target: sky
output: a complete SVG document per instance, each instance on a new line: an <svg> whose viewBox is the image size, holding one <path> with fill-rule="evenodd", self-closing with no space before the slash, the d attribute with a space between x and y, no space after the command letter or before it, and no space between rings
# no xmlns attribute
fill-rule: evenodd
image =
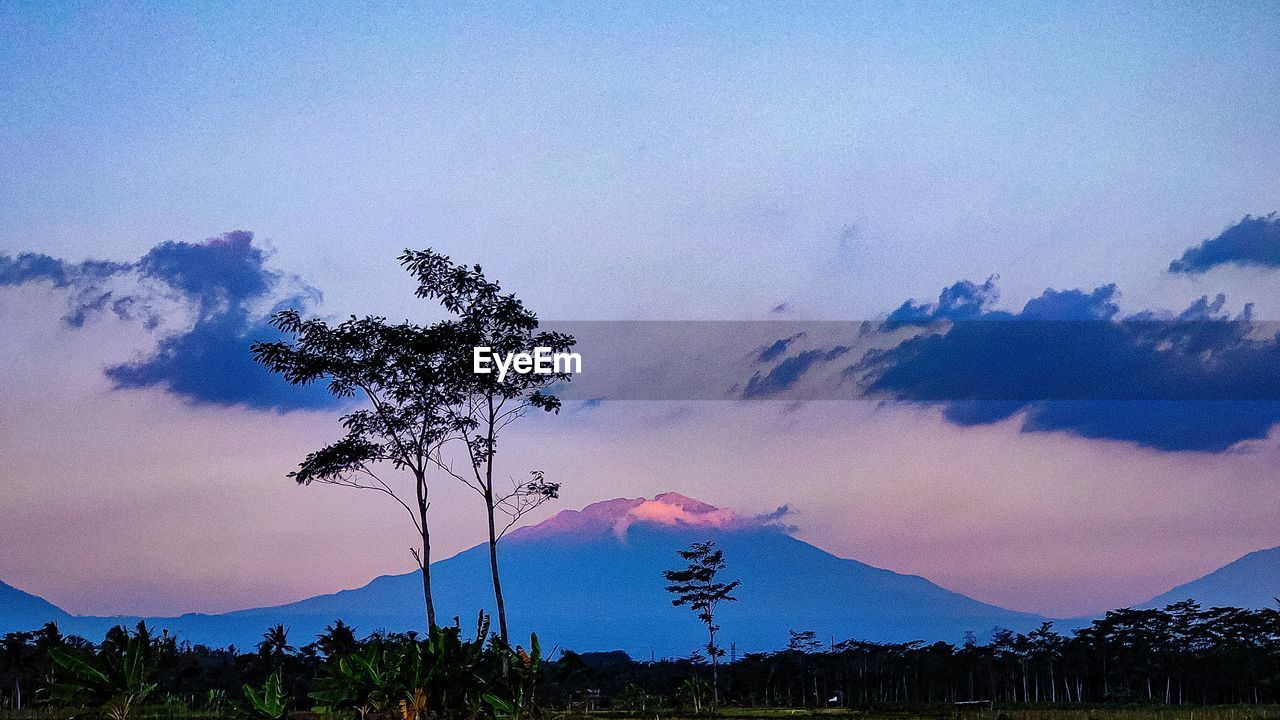
<svg viewBox="0 0 1280 720"><path fill-rule="evenodd" d="M297 391L253 367L246 354L274 309L294 306L321 318L372 313L424 322L438 317L394 259L406 247L432 247L483 267L547 320L941 321L1104 321L1105 343L1063 339L1136 396L1089 403L1100 372L1049 370L981 334L894 346L870 364L872 399L835 403L638 400L568 404L561 416L530 419L511 440L510 473L537 467L564 483L557 509L672 490L749 514L788 505L799 536L835 553L925 577L983 600L1062 617L1141 601L1256 549L1280 545L1275 350L1273 322L1280 314L1280 174L1280 11L1271 3L696 4L319 4L273 9L250 3L13 3L0 4L0 442L0 578L80 613L220 611L300 598L411 568L412 527L378 499L294 485L284 476L308 451L338 436L340 408L320 392ZM808 336L743 371L787 389L850 357ZM1230 329L1173 358L1144 334L1115 336L1113 320L1210 319ZM482 540L477 510L461 488L441 487L438 544L446 555ZM964 361L1001 368L999 387L963 385Z"/></svg>

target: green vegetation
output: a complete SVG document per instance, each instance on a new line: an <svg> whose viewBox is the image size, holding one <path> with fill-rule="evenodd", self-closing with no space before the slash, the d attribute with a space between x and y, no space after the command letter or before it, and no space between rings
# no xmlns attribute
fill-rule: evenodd
<svg viewBox="0 0 1280 720"><path fill-rule="evenodd" d="M252 652L194 646L140 624L133 632L114 627L99 644L61 634L55 626L4 636L0 658L0 710L8 718L100 717L115 720L202 718L344 720L516 719L541 717L676 717L712 714L732 718L834 715L873 718L941 718L987 720L1280 720L1280 610L1202 609L1189 601L1160 610L1117 610L1067 638L1047 625L1027 634L996 631L990 642L881 644L849 640L823 646L812 632L795 631L786 650L745 655L720 668L720 706L716 709L711 668L701 653L686 659L638 662L619 652L578 654L564 649L546 658L536 635L526 647L505 644L482 615L469 636L456 622L426 634L375 633L359 640L348 626L336 622L312 642L295 647L283 626L270 628ZM993 708L954 705L974 699L993 700Z"/></svg>
<svg viewBox="0 0 1280 720"><path fill-rule="evenodd" d="M522 646L510 647L489 632L489 619L481 614L473 638L465 637L459 625L434 628L428 635L376 633L359 642L343 624L337 622L312 643L295 649L282 625L269 629L253 654L180 643L167 634L156 636L141 622L133 633L114 627L100 644L62 635L52 623L36 632L10 634L4 637L6 652L0 672L6 688L0 695L0 710L16 717L74 717L83 715L119 720L161 716L167 718L212 717L242 720L279 720L287 716L308 715L335 720L425 720L429 718L489 718L509 720L534 716L543 660L537 636L531 636L527 652Z"/></svg>

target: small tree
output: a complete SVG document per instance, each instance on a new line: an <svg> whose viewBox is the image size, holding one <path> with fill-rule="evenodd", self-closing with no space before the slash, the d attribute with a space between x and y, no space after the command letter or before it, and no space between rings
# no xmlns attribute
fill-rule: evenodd
<svg viewBox="0 0 1280 720"><path fill-rule="evenodd" d="M520 518L559 494L559 483L548 482L540 470L531 471L528 480L511 480L507 486L494 474L500 432L531 409L558 413L560 400L546 391L554 383L570 381L571 373L561 368L546 374L516 372L483 374L475 372L472 362L472 348L487 347L505 357L546 347L550 353L567 353L575 344L573 337L562 333L539 331L538 317L511 293L503 293L499 284L486 278L480 266L455 265L448 256L430 250L404 251L399 260L419 280L418 297L437 301L456 318L440 325L440 332L448 332L453 347L448 382L458 394L452 398L448 418L450 427L463 429L468 466L460 470L437 454L437 465L480 495L486 510L490 567L501 640L509 644L505 599L502 590L497 543Z"/></svg>
<svg viewBox="0 0 1280 720"><path fill-rule="evenodd" d="M445 328L434 326L426 328L406 322L393 325L381 317L351 318L333 327L319 319L303 320L296 310L286 310L273 317L273 325L292 338L292 342L258 342L251 347L257 361L297 386L327 380L329 393L342 398L363 396L368 404L340 418L347 436L306 456L298 470L288 475L301 485L318 483L384 492L408 512L420 537L420 546L410 550L421 571L428 628L436 627L430 575L431 545L428 517L431 468L442 444L459 431L446 408L457 401L456 390L446 380L446 358L458 352ZM408 489L396 478L408 473L412 484Z"/></svg>
<svg viewBox="0 0 1280 720"><path fill-rule="evenodd" d="M314 644L317 650L328 660L339 659L353 654L359 650L360 644L354 633L354 629L339 619L325 628L318 636Z"/></svg>
<svg viewBox="0 0 1280 720"><path fill-rule="evenodd" d="M675 606L688 606L707 627L708 641L706 648L712 667L712 706L718 705L718 659L726 654L716 643L716 633L721 629L714 621L715 609L720 602L730 602L738 600L730 594L742 583L738 579L725 583L717 581L717 576L725 567L723 552L716 547L713 541L692 544L688 549L678 551L679 556L688 563L687 567L663 571L663 576L668 583L666 590L676 596L671 602Z"/></svg>
<svg viewBox="0 0 1280 720"><path fill-rule="evenodd" d="M789 638L787 648L789 652L800 656L804 665L804 672L812 682L812 695L815 705L821 704L821 697L818 692L816 663L808 656L821 650L822 644L817 638L816 633L811 630L799 631L789 630Z"/></svg>
<svg viewBox="0 0 1280 720"><path fill-rule="evenodd" d="M258 652L265 668L270 672L277 671L283 662L285 657L296 652L296 648L288 642L288 629L282 624L277 624L264 632L258 644Z"/></svg>

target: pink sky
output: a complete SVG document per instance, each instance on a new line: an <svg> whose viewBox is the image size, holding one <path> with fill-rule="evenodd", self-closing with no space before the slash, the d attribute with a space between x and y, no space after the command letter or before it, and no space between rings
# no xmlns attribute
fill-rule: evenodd
<svg viewBox="0 0 1280 720"><path fill-rule="evenodd" d="M878 407L871 403L654 403L611 403L526 422L507 447L503 467L514 476L539 467L563 485L562 499L531 520L608 498L646 496L673 490L749 517L789 504L799 537L839 555L927 578L985 601L1053 615L1072 615L1141 601L1255 549L1280 545L1280 496L1273 490L1278 456L1274 438L1230 454L1163 453L1114 442L1090 441L1055 433L1021 434L1013 423L957 429L929 409ZM8 449L0 519L0 578L76 612L157 614L224 610L284 601L361 584L379 574L410 570L411 526L379 496L327 487L297 488L284 476L307 451L339 434L330 412L266 412L192 405L157 390L112 391L99 368L147 348L148 336L129 325L105 318L83 332L62 328L51 288L34 285L0 290L0 314L27 318L0 351L0 372L8 379L0 444ZM443 558L483 539L475 504L461 487L441 483L434 504L437 546ZM639 506L639 517L669 508Z"/></svg>

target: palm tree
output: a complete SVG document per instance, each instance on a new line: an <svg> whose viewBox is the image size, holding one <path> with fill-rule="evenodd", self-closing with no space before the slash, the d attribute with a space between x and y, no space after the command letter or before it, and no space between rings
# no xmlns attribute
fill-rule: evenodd
<svg viewBox="0 0 1280 720"><path fill-rule="evenodd" d="M267 663L269 667L275 667L280 659L296 652L296 648L288 643L288 630L282 623L270 628L263 634L263 638L258 645L258 653Z"/></svg>
<svg viewBox="0 0 1280 720"><path fill-rule="evenodd" d="M318 636L316 644L325 657L331 659L343 657L358 651L359 643L355 636L352 628L339 619L330 625Z"/></svg>

